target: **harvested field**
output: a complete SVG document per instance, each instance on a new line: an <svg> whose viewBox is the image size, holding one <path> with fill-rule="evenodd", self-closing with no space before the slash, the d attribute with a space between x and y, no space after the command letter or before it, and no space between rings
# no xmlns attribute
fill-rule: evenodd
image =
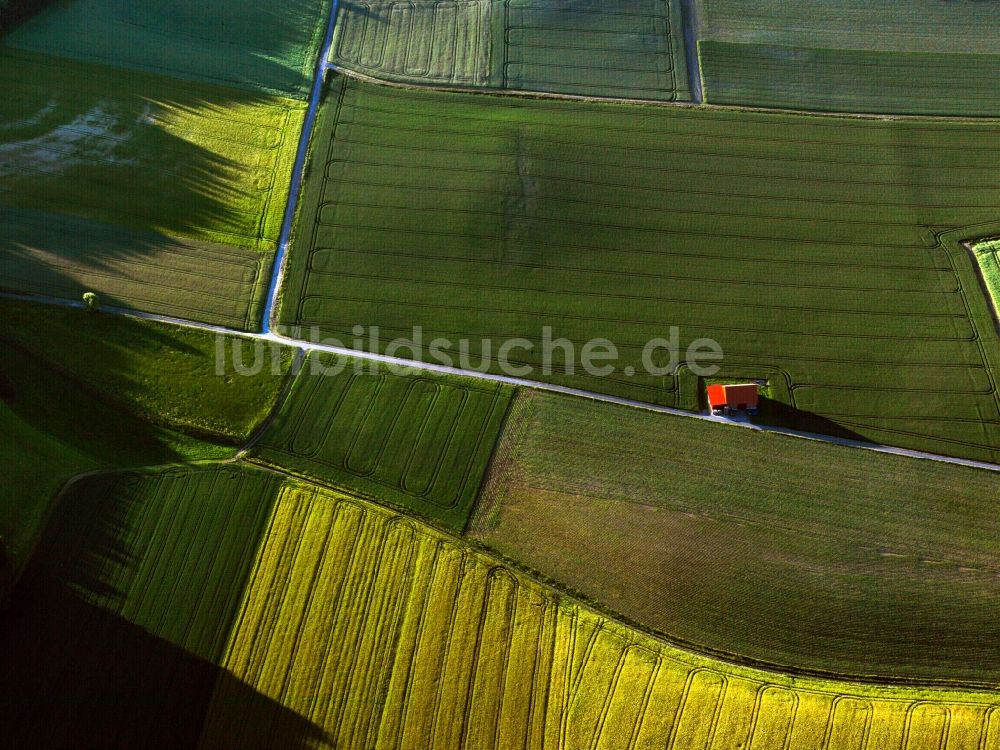
<svg viewBox="0 0 1000 750"><path fill-rule="evenodd" d="M373 373L362 361L313 354L300 372L287 401L250 455L256 458L310 478L393 503L452 528L464 528L511 397L510 387L468 379L414 373L407 375L391 373L385 368Z"/></svg>
<svg viewBox="0 0 1000 750"><path fill-rule="evenodd" d="M226 670L268 699L308 720L322 736L313 747L434 748L736 748L858 748L866 738L869 746L937 750L943 746L995 748L1000 740L1000 714L989 694L864 687L848 683L788 678L731 666L682 652L594 614L429 528L355 500L289 486L278 502L223 663ZM239 683L227 681L215 690L199 748L289 747L280 715L248 716L237 692Z"/></svg>
<svg viewBox="0 0 1000 750"><path fill-rule="evenodd" d="M1000 125L994 122L886 121L706 110L589 105L385 89L335 77L319 126L279 319L284 326L312 326L350 345L354 326L379 326L383 342L421 327L424 339L469 340L471 367L479 367L489 345L493 372L501 342L523 336L533 348L515 350L509 361L533 378L660 404L697 409L700 384L686 367L671 368L664 349L654 354L655 375L642 364L642 349L677 325L679 354L701 337L717 341L725 353L719 377L766 378L780 403L779 421L803 429L986 460L1000 458L1000 415L994 378L1000 348L970 260L958 240L987 234L1000 216ZM547 373L541 351L545 325L580 351L585 342L605 336L620 354L609 376L567 371L559 348Z"/></svg>
<svg viewBox="0 0 1000 750"><path fill-rule="evenodd" d="M304 106L299 102L141 73L126 75L110 68L0 47L0 122L0 202L9 207L71 214L147 232L268 251L273 250L278 238ZM134 254L141 259L144 247L158 244L145 234L136 238ZM246 283L245 271L228 274ZM206 260L211 260L210 245L202 247ZM18 240L30 246L32 237L22 235ZM122 241L112 235L110 245Z"/></svg>
<svg viewBox="0 0 1000 750"><path fill-rule="evenodd" d="M469 525L474 538L638 623L704 650L801 670L900 679L995 683L1000 673L993 646L1000 634L993 604L1000 595L1000 561L995 542L1000 530L994 507L1000 492L1000 474L825 444L522 389L515 400L482 499Z"/></svg>
<svg viewBox="0 0 1000 750"><path fill-rule="evenodd" d="M6 44L35 52L50 53L55 50L69 58L243 88L254 91L305 98L311 87L313 70L326 27L330 0L287 0L279 5L256 1L214 0L210 4L188 0L147 0L138 3L115 0L76 0L50 3L44 11L3 39Z"/></svg>
<svg viewBox="0 0 1000 750"><path fill-rule="evenodd" d="M332 61L348 69L391 80L465 87L543 91L594 96L629 97L663 100L690 100L678 0L633 0L612 6L591 1L557 4L526 0L474 0L470 2L373 0L340 4Z"/></svg>

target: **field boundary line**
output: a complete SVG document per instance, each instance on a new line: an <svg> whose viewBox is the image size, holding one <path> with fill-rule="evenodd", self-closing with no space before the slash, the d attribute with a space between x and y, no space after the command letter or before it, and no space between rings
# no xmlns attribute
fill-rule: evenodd
<svg viewBox="0 0 1000 750"><path fill-rule="evenodd" d="M309 103L300 133L299 142L290 182L289 191L276 253L274 258L265 300L261 326L264 333L270 332L283 275L295 217L297 211L311 139L319 109L327 71L330 67L329 58L332 48L337 18L339 11L339 0L332 0L326 32L314 70L314 79Z"/></svg>
<svg viewBox="0 0 1000 750"><path fill-rule="evenodd" d="M307 352L300 347L296 349L292 362L281 389L269 413L256 429L247 441L237 452L234 458L238 460L243 458L248 452L256 446L273 423L290 395L300 371L303 367Z"/></svg>
<svg viewBox="0 0 1000 750"><path fill-rule="evenodd" d="M982 293L986 301L991 314L996 332L1000 335L1000 312L997 308L997 304L988 286L980 264L974 248L974 242L966 240L959 243L963 246L969 256Z"/></svg>
<svg viewBox="0 0 1000 750"><path fill-rule="evenodd" d="M636 97L614 97L550 92L537 90L450 86L433 83L414 83L377 77L334 63L328 63L326 69L348 78L384 87L417 91L427 91L485 96L572 101L596 104L617 104L672 108L709 109L724 111L764 114L781 114L814 117L822 119L848 119L882 121L912 120L957 123L995 124L1000 121L1000 116L961 116L810 110L742 105L701 103L691 101L651 99Z"/></svg>
<svg viewBox="0 0 1000 750"><path fill-rule="evenodd" d="M424 372L429 372L470 378L589 399L664 414L740 427L754 431L774 433L847 447L923 460L929 460L977 469L1000 472L1000 464L974 460L789 429L776 426L738 422L722 417L639 401L557 384L486 372L464 369L347 348L316 343L293 338L271 331L264 333L252 333L199 322L117 307L102 307L104 312L259 341L270 342L302 349L306 353L317 351ZM84 309L83 303L71 300L4 292L0 291L0 297Z"/></svg>

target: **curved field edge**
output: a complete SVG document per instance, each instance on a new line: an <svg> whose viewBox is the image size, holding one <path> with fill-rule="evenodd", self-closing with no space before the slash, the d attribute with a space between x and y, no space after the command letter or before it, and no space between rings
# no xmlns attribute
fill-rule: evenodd
<svg viewBox="0 0 1000 750"><path fill-rule="evenodd" d="M676 648L617 623L511 569L449 535L369 503L292 481L283 486L227 648L224 668L258 692L309 720L325 737L318 746L423 747L788 747L854 747L862 734L878 747L936 748L943 746L994 747L1000 740L996 693L878 686L777 674L728 664ZM228 685L216 690L199 747L224 747L254 740Z"/></svg>
<svg viewBox="0 0 1000 750"><path fill-rule="evenodd" d="M240 338L121 316L0 299L0 340L5 346L5 363L0 375L0 420L5 434L3 488L5 500L0 518L0 531L19 570L25 564L60 487L75 474L97 470L231 457L271 412L290 369L292 349L271 344L264 348ZM266 365L253 373L254 349L267 356ZM233 360L247 364L239 375Z"/></svg>
<svg viewBox="0 0 1000 750"><path fill-rule="evenodd" d="M536 747L729 748L750 742L755 747L857 747L859 732L875 746L995 748L1000 741L1000 695L985 692L876 686L783 675L736 666L682 650L621 625L511 569L460 539L371 503L243 465L119 473L84 480L61 506L11 612L0 623L6 642L19 645L2 669L13 678L0 681L9 705L24 708L0 729L11 741L72 736L77 743L116 737L130 746L169 747L344 747ZM54 681L61 685L59 695L35 700ZM59 719L51 720L54 697Z"/></svg>
<svg viewBox="0 0 1000 750"><path fill-rule="evenodd" d="M863 450L526 389L518 390L467 533L477 541L630 622L701 651L759 666L882 681L992 684L998 675L990 647L997 627L989 605L1000 593L995 543L997 525L991 502L1000 490L1000 473Z"/></svg>

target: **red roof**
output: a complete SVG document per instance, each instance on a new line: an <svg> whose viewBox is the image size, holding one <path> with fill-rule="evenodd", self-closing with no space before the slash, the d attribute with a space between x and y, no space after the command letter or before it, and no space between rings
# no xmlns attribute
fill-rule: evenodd
<svg viewBox="0 0 1000 750"><path fill-rule="evenodd" d="M707 391L710 408L714 409L721 408L727 405L725 386L718 384L708 385Z"/></svg>
<svg viewBox="0 0 1000 750"><path fill-rule="evenodd" d="M758 389L756 384L736 384L730 385L714 384L708 386L707 391L710 408L715 409L726 407L736 407L757 408L759 401Z"/></svg>

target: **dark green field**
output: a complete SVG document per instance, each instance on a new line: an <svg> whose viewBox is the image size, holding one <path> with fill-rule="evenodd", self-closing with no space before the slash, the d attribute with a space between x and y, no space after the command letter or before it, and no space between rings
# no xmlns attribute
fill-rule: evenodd
<svg viewBox="0 0 1000 750"><path fill-rule="evenodd" d="M0 531L18 565L24 562L47 516L55 493L71 476L84 471L182 462L232 456L236 445L246 440L272 407L290 363L290 352L282 354L282 372L273 376L268 367L257 377L218 377L215 373L215 337L208 333L137 320L15 302L0 301L0 339L5 359L0 372L0 434L4 435L3 503L0 507Z"/></svg>
<svg viewBox="0 0 1000 750"><path fill-rule="evenodd" d="M516 398L482 500L469 526L473 537L641 624L696 647L791 668L866 676L995 684L1000 674L995 645L1000 635L995 603L1000 595L998 554L1000 474L740 429L583 400L522 390Z"/></svg>
<svg viewBox="0 0 1000 750"><path fill-rule="evenodd" d="M287 401L250 456L314 479L395 504L457 530L464 528L511 395L510 387L468 379L422 374L407 375L354 370L364 362L312 354L300 372ZM316 366L344 368L338 374L323 374Z"/></svg>
<svg viewBox="0 0 1000 750"><path fill-rule="evenodd" d="M71 58L178 77L238 86L255 91L303 97L311 87L312 72L327 23L329 0L288 0L279 4L217 0L207 4L196 0L145 0L141 2L123 2L119 0L65 0L49 3L46 9L4 39L12 46L44 53L56 52Z"/></svg>
<svg viewBox="0 0 1000 750"><path fill-rule="evenodd" d="M995 30L1000 22L1000 10L995 2L970 0L796 0L697 0L701 62L706 102L828 111L950 115L1000 115L1000 102L994 82L1000 69Z"/></svg>
<svg viewBox="0 0 1000 750"><path fill-rule="evenodd" d="M790 108L814 111L892 113L937 115L994 116L1000 114L1000 92L995 84L1000 72L1000 55L909 52L874 50L828 49L703 41L699 45L706 102L714 104Z"/></svg>
<svg viewBox="0 0 1000 750"><path fill-rule="evenodd" d="M884 121L686 109L601 106L389 90L335 78L319 126L280 316L282 324L314 326L350 345L354 325L379 325L382 344L421 325L423 338L469 339L473 367L487 339L494 355L507 337L525 337L536 345L529 354L517 349L511 362L532 366L530 377L661 404L697 408L699 381L682 367L671 375L647 375L639 355L646 342L679 326L682 350L700 336L717 340L725 353L721 377L768 378L784 424L980 459L1000 457L1000 422L993 370L1000 359L993 324L967 254L956 240L988 233L987 223L1000 218L1000 124L922 120ZM540 339L545 325L580 348L592 337L608 337L622 355L610 377L564 372L558 350L551 376L541 368Z"/></svg>

